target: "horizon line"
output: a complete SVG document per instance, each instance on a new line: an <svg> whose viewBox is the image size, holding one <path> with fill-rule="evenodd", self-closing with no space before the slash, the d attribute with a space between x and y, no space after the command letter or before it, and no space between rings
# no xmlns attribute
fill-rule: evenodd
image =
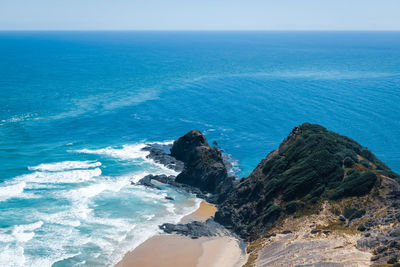
<svg viewBox="0 0 400 267"><path fill-rule="evenodd" d="M0 32L400 32L400 29L350 29L287 29L264 29L266 30L258 29L0 29Z"/></svg>

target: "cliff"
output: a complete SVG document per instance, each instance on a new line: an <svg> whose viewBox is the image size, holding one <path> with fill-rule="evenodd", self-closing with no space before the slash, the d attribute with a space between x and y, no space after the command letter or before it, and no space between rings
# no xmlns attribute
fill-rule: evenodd
<svg viewBox="0 0 400 267"><path fill-rule="evenodd" d="M208 193L207 199L218 203L218 211L215 216L216 221L237 234L248 242L249 261L246 266L368 266L374 264L395 264L400 256L400 176L394 172L366 148L349 138L330 131L319 125L306 123L294 128L278 148L267 155L248 177L236 183L233 177L229 177L220 150L209 145L200 131L192 130L174 142L170 156L184 164L183 171L175 178L174 183L187 185L199 189L204 193Z"/></svg>
<svg viewBox="0 0 400 267"><path fill-rule="evenodd" d="M277 149L268 154L248 177L239 182L229 195L220 205L215 220L238 234L247 241L257 244L253 258L257 258L258 266L277 266L273 262L289 266L305 263L322 264L339 263L345 266L365 266L370 259L374 263L386 263L394 260L399 254L397 239L393 237L393 232L400 218L399 191L398 181L400 177L392 171L366 148L349 138L329 131L319 125L305 123L295 128ZM327 252L335 247L337 255L346 255L342 260L333 253L327 257L321 250ZM311 257L307 263L306 254L320 252L320 257ZM296 245L304 251L290 251L289 246ZM273 247L279 257L270 262L273 257Z"/></svg>
<svg viewBox="0 0 400 267"><path fill-rule="evenodd" d="M292 214L298 210L313 210L317 204L323 200L338 200L348 197L363 196L369 193L374 186L378 186L384 176L398 179L398 175L392 172L384 163L379 160L368 150L350 138L328 131L323 126L306 123L295 128L276 150L270 153L266 158L262 160L251 174L237 185L230 195L220 206L219 211L216 215L216 220L238 233L244 238L251 240L268 229L280 217L287 214Z"/></svg>

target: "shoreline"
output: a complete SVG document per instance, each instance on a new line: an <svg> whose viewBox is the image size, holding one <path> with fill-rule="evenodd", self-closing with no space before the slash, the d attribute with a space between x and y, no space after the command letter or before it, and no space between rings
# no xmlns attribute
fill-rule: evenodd
<svg viewBox="0 0 400 267"><path fill-rule="evenodd" d="M246 261L247 257L242 248L239 240L232 236L224 235L226 236L202 237L196 239L176 234L167 234L163 233L154 236L148 239L133 250L126 253L122 260L115 265L115 267L155 267L159 266L168 267L177 267L181 266L190 267L207 267L212 266L231 267L242 266ZM180 223L187 223L193 221L205 221L213 216L218 209L212 204L208 203L203 200L195 211L181 219Z"/></svg>

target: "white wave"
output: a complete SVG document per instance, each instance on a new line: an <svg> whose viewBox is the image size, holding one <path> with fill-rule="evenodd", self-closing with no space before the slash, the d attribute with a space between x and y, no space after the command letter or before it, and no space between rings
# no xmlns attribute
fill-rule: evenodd
<svg viewBox="0 0 400 267"><path fill-rule="evenodd" d="M76 248L83 246L88 240L85 235L81 235L77 229L60 225L54 225L44 224L40 238L34 238L24 245L27 248L33 248L37 251L42 251L45 253L32 253L25 255L26 259L25 266L32 266L51 267L54 263L82 254Z"/></svg>
<svg viewBox="0 0 400 267"><path fill-rule="evenodd" d="M72 205L69 212L63 212L56 215L50 215L46 216L46 219L54 223L63 224L65 225L76 226L80 225L82 220L87 222L90 217L92 210L89 206L91 199L102 193L106 191L113 192L119 192L123 188L131 184L129 175L116 178L106 177L100 177L96 182L86 186L75 189L69 190L61 193L59 192L57 193L57 197L63 197L70 200ZM97 223L104 224L100 219Z"/></svg>
<svg viewBox="0 0 400 267"><path fill-rule="evenodd" d="M12 234L16 239L16 241L21 242L26 242L30 240L34 237L35 233L33 231L36 229L40 228L43 224L43 222L41 221L36 222L31 224L22 225L18 225L14 226L14 228L12 232Z"/></svg>
<svg viewBox="0 0 400 267"><path fill-rule="evenodd" d="M151 142L147 144L155 144L169 146L167 145L172 145L174 141L175 140L167 140L165 141Z"/></svg>
<svg viewBox="0 0 400 267"><path fill-rule="evenodd" d="M182 218L190 214L196 210L200 207L201 200L197 198L192 199L194 204L187 207L183 207L174 209L170 208L167 214L161 217L154 218L152 217L144 223L137 224L131 231L130 233L126 234L126 238L118 244L118 249L113 249L111 256L109 257L114 265L122 259L126 252L131 251L151 237L161 233L161 231L158 226L163 223L171 223L175 224L181 221ZM103 250L106 250L106 247L102 247Z"/></svg>
<svg viewBox="0 0 400 267"><path fill-rule="evenodd" d="M172 175L176 176L176 175L180 174L174 170L170 169L163 165L155 162L154 160L147 158L150 152L141 150L147 145L145 144L133 144L131 145L123 145L122 148L108 147L100 149L84 149L76 150L73 152L89 154L107 155L107 156L123 160L135 160L140 159L143 163L147 163L155 166L158 168L153 170L149 170L147 174L153 174L157 175L158 174ZM173 142L169 141L161 142L148 143L151 144L169 145Z"/></svg>
<svg viewBox="0 0 400 267"><path fill-rule="evenodd" d="M109 191L118 192L124 187L131 184L130 183L129 177L121 177L112 180L110 179L107 180L105 179L100 182L87 186L76 189L71 190L67 192L66 192L64 196L73 200L80 201L83 199L93 198L94 197L105 191Z"/></svg>
<svg viewBox="0 0 400 267"><path fill-rule="evenodd" d="M28 169L30 170L37 171L35 170L42 171L61 171L65 170L82 169L86 169L98 167L102 165L101 162L93 161L61 161L63 162L47 163L43 163L36 166L29 166Z"/></svg>
<svg viewBox="0 0 400 267"><path fill-rule="evenodd" d="M241 170L239 166L239 164L238 160L234 159L233 159L231 155L227 153L223 153L222 156L223 156L223 160L228 172L228 175L232 176L236 176Z"/></svg>
<svg viewBox="0 0 400 267"><path fill-rule="evenodd" d="M123 145L122 148L108 147L100 149L85 149L75 150L75 152L80 153L91 154L106 155L110 157L116 158L124 160L137 159L146 159L146 157L149 153L150 152L146 151L141 150L147 145L143 144L133 144L131 145Z"/></svg>
<svg viewBox="0 0 400 267"><path fill-rule="evenodd" d="M38 229L38 228L42 227L43 223L43 221L37 221L37 222L29 224L14 225L14 226L7 228L1 228L0 233L0 238L1 242L12 243L10 242L15 242L24 243L32 239L35 235L34 230Z"/></svg>
<svg viewBox="0 0 400 267"><path fill-rule="evenodd" d="M23 191L26 186L26 182L23 181L21 182L8 185L3 183L0 187L0 201L4 201L10 198L16 197L22 194Z"/></svg>
<svg viewBox="0 0 400 267"><path fill-rule="evenodd" d="M45 184L47 183L51 184L66 183L79 183L88 181L92 180L93 177L100 176L102 172L100 168L94 168L96 169L81 170L77 170L54 172L36 172L29 174L22 175L15 178L14 179L18 181L23 181L27 183ZM37 188L37 186L34 186L30 188Z"/></svg>
<svg viewBox="0 0 400 267"><path fill-rule="evenodd" d="M156 162L152 159L146 159L146 163L149 163L156 166L159 169L153 170L152 169L151 174L156 175L161 175L161 174L177 176L180 173L176 171L167 167L164 165Z"/></svg>
<svg viewBox="0 0 400 267"><path fill-rule="evenodd" d="M83 211L78 211L72 212L69 210L67 211L59 212L51 214L39 213L35 214L35 216L41 219L47 223L62 225L66 226L77 227L81 225L81 221L77 218L76 218L75 214L83 213Z"/></svg>
<svg viewBox="0 0 400 267"><path fill-rule="evenodd" d="M43 225L43 222L41 221L37 221L37 222L29 224L15 226L17 227L14 229L19 229L23 231L33 231L39 228Z"/></svg>
<svg viewBox="0 0 400 267"><path fill-rule="evenodd" d="M24 248L20 246L14 247L10 246L6 246L0 250L0 266L4 266L21 267L25 266L26 261L24 253Z"/></svg>

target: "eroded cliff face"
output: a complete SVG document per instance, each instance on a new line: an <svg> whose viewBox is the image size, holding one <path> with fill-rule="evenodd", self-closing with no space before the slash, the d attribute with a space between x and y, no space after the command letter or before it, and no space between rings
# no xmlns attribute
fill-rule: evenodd
<svg viewBox="0 0 400 267"><path fill-rule="evenodd" d="M371 265L371 261L372 253L368 251L357 248L357 242L360 238L362 234L350 230L340 229L332 230L332 222L337 221L337 216L331 212L332 208L328 202L324 203L320 213L298 218L290 217L283 220L275 226L271 228L267 237L261 238L252 244L254 250L252 252L253 261L248 263L248 266L261 266L265 267L276 266L322 266L345 267L351 266L358 267Z"/></svg>
<svg viewBox="0 0 400 267"><path fill-rule="evenodd" d="M294 214L282 217L271 227L248 246L249 260L246 266L368 266L393 266L400 254L400 186L396 181L388 177L384 176L378 186L365 196L345 198L335 201L326 200L316 207L315 211L302 210Z"/></svg>

